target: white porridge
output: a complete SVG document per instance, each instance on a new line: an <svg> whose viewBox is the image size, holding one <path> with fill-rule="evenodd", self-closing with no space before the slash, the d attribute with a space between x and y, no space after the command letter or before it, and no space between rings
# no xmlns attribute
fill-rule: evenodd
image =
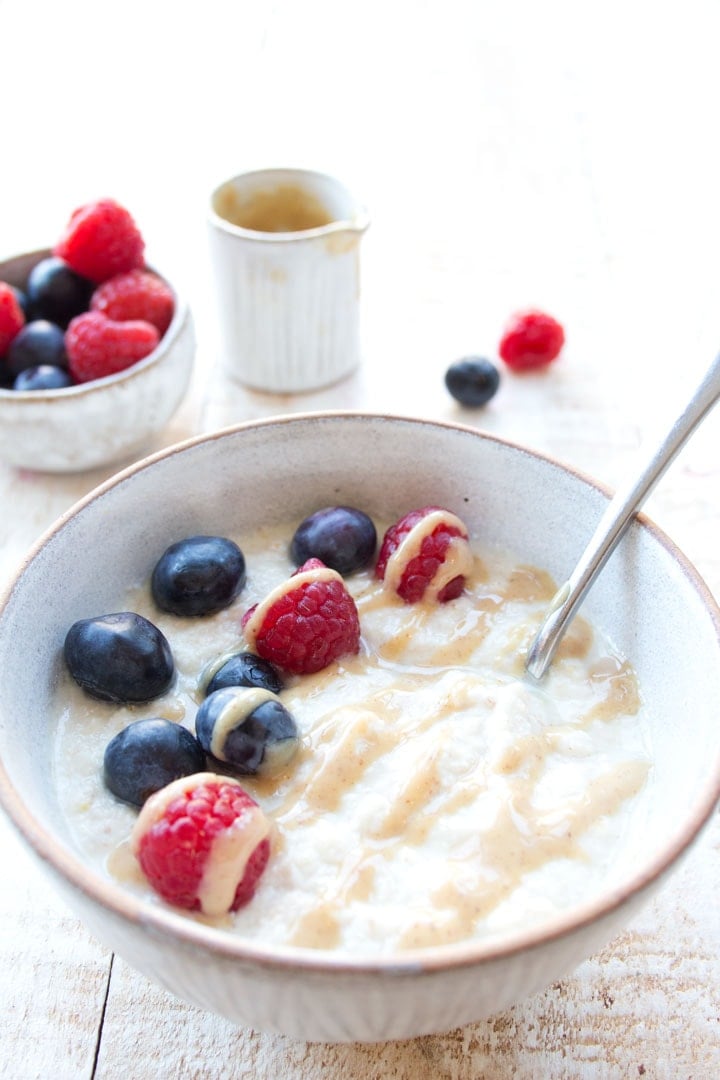
<svg viewBox="0 0 720 1080"><path fill-rule="evenodd" d="M576 618L544 683L536 685L523 676L524 654L556 587L545 573L476 547L464 594L449 603L406 604L375 580L371 569L345 579L361 617L361 651L314 675L288 678L281 699L297 721L302 747L282 773L274 778L238 777L272 822L272 856L252 902L213 923L257 940L366 954L455 942L534 924L593 895L633 865L633 838L642 834L651 757L635 673L582 618ZM211 618L182 619L157 611L145 583L123 601L123 606L146 616L166 634L175 658L178 679L170 693L147 704L121 707L92 700L66 675L59 694L55 766L58 795L72 835L85 857L131 889L156 899L129 851L128 839L138 811L114 798L104 787L101 768L105 746L128 722L158 715L193 727L199 674L221 654L244 649L240 615L293 572L286 553L291 527L236 538L247 559L248 581L234 605Z"/></svg>

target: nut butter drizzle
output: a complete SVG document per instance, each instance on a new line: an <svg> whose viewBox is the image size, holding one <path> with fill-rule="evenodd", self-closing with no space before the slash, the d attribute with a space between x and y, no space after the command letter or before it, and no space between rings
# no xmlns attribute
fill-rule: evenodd
<svg viewBox="0 0 720 1080"><path fill-rule="evenodd" d="M378 872L405 847L422 844L442 819L485 798L494 808L494 814L463 848L462 860L448 857L448 877L429 892L426 916L406 927L398 943L401 949L446 944L474 936L480 922L516 889L526 875L557 859L585 860L581 837L604 816L615 814L645 783L649 766L645 760L621 761L590 780L555 813L534 805L534 795L550 755L574 733L640 710L640 700L634 673L628 665L608 656L589 666L595 703L573 723L550 724L537 734L515 736L512 745L495 756L494 773L486 760L477 761L458 781L444 784L440 764L442 740L423 749L407 776L386 793L385 815L367 830L361 846L349 852L334 882L297 920L289 935L292 945L333 949L342 943L343 913L352 902L372 900ZM476 558L472 580L473 606L459 613L454 633L435 650L426 668L401 668L406 643L433 617L434 604L403 605L374 581L357 590L356 601L361 614L396 602L404 609L401 631L382 643L377 653L349 658L342 668L355 678L375 664L393 669L396 688L391 695L382 686L353 703L318 716L291 768L277 777L253 780L252 789L274 819L286 845L291 845L293 832L320 815L338 812L343 800L400 741L419 739L452 714L465 690L462 678L439 703L437 710L404 723L403 694L411 694L419 683L438 680L444 671L466 666L491 629L494 617L507 605L544 604L554 595L555 585L547 573L523 566L510 573L501 592L487 589L484 564ZM592 646L592 630L580 617L563 642L556 664L586 659ZM294 692L320 702L325 672L294 687ZM521 630L529 640L533 626Z"/></svg>

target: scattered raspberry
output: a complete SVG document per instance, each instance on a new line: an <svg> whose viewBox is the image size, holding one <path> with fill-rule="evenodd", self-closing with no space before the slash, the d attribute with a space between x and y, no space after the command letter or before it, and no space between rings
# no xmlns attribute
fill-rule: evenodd
<svg viewBox="0 0 720 1080"><path fill-rule="evenodd" d="M162 336L169 327L174 311L174 297L172 291L166 283L156 275L143 269L135 269L125 273L116 275L103 283L93 293L90 304L91 310L99 311L114 321L142 320L150 323L156 327Z"/></svg>
<svg viewBox="0 0 720 1080"><path fill-rule="evenodd" d="M310 559L299 568L285 584L272 591L264 601L249 610L243 618L242 623L249 648L262 658L293 674L309 674L321 670L342 656L358 652L360 637L359 619L354 600L347 591L342 577L317 559Z"/></svg>
<svg viewBox="0 0 720 1080"><path fill-rule="evenodd" d="M547 365L556 359L560 352L564 343L565 337L562 325L550 315L534 310L515 313L506 327L500 342L499 355L511 369L518 371L539 368Z"/></svg>
<svg viewBox="0 0 720 1080"><path fill-rule="evenodd" d="M144 242L140 232L129 212L114 200L104 199L83 206L73 213L63 235L53 250L53 254L61 258L77 273L96 283L100 283L114 276L143 266Z"/></svg>
<svg viewBox="0 0 720 1080"><path fill-rule="evenodd" d="M270 852L269 825L260 807L234 779L209 773L199 773L173 782L150 797L143 806L132 833L131 841L134 853L150 885L167 901L176 906L214 916L236 910L251 900L268 861Z"/></svg>
<svg viewBox="0 0 720 1080"><path fill-rule="evenodd" d="M468 541L468 532L461 520L448 511L436 506L428 506L407 514L387 530L382 542L376 566L375 575L409 604L432 596L441 603L455 599L462 593L467 575L472 567L472 555Z"/></svg>
<svg viewBox="0 0 720 1080"><path fill-rule="evenodd" d="M10 344L25 324L25 318L14 289L4 282L0 282L0 357L4 356Z"/></svg>
<svg viewBox="0 0 720 1080"><path fill-rule="evenodd" d="M78 316L71 321L65 334L65 344L68 360L68 369L76 381L81 383L104 377L124 370L150 354L159 343L160 335L156 327L145 321L114 322L100 312L87 312Z"/></svg>

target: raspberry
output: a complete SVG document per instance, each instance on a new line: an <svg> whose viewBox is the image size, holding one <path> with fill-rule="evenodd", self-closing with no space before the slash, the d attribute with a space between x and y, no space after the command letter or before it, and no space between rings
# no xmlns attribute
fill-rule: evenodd
<svg viewBox="0 0 720 1080"><path fill-rule="evenodd" d="M156 327L162 336L169 327L174 311L174 296L168 285L156 275L146 270L136 269L115 276L106 281L95 290L90 301L90 309L104 313L107 317L115 321L142 320L150 323Z"/></svg>
<svg viewBox="0 0 720 1080"><path fill-rule="evenodd" d="M535 309L514 314L507 324L499 345L499 355L510 368L518 371L539 368L547 365L557 358L563 346L565 337L562 325L549 315Z"/></svg>
<svg viewBox="0 0 720 1080"><path fill-rule="evenodd" d="M65 334L65 344L68 360L68 368L76 381L81 383L104 377L125 370L151 353L159 343L160 335L156 327L141 320L118 322L109 319L100 312L88 312L73 318Z"/></svg>
<svg viewBox="0 0 720 1080"><path fill-rule="evenodd" d="M321 670L342 656L359 652L360 630L357 610L340 574L324 565L319 559L310 559L299 568L288 581L271 592L263 601L245 613L242 622L248 646L256 654L292 674L310 674Z"/></svg>
<svg viewBox="0 0 720 1080"><path fill-rule="evenodd" d="M199 773L172 782L151 796L144 804L131 834L132 849L149 883L162 898L176 906L214 916L236 910L251 900L268 862L270 851L269 824L261 809L236 780L211 773Z"/></svg>
<svg viewBox="0 0 720 1080"><path fill-rule="evenodd" d="M60 257L77 273L99 284L113 276L143 266L144 242L140 232L129 212L113 199L103 199L80 207L72 215L64 233L53 250L53 254Z"/></svg>
<svg viewBox="0 0 720 1080"><path fill-rule="evenodd" d="M383 539L375 570L376 576L408 603L413 603L429 597L442 603L455 599L462 593L467 575L472 567L472 555L468 541L468 532L461 520L448 511L436 506L428 506L407 514L387 530Z"/></svg>
<svg viewBox="0 0 720 1080"><path fill-rule="evenodd" d="M4 356L10 344L25 324L25 317L14 289L4 282L0 282L0 357Z"/></svg>

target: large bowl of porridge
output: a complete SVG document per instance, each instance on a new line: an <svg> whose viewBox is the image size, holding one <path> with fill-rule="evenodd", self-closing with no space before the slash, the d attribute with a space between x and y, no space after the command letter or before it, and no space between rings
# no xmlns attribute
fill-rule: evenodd
<svg viewBox="0 0 720 1080"><path fill-rule="evenodd" d="M523 658L541 618L587 542L609 498L603 487L554 461L472 429L407 418L345 413L284 417L243 425L172 447L127 469L91 493L37 543L7 591L0 612L0 801L57 886L97 937L168 991L240 1024L315 1041L378 1041L446 1030L492 1014L545 987L611 940L666 877L706 823L720 795L716 702L720 699L720 611L692 565L648 519L639 516L584 603L543 682L524 675ZM238 777L271 822L271 857L251 901L230 914L210 915L174 907L155 894L140 870L130 840L139 811L110 793L102 778L107 742L135 720L160 716L193 730L204 675L220 658L243 648L242 615L294 571L289 542L299 522L321 507L355 506L371 517L379 534L415 507L441 506L465 523L472 549L461 594L447 602L406 603L375 576L372 562L344 579L359 614L361 647L313 674L289 676L279 696L298 724L299 750L288 764L271 776ZM160 628L171 646L176 672L169 690L148 703L118 705L91 697L70 678L62 655L66 633L76 621L118 611L136 611ZM233 603L213 615L187 618L158 610L148 583L167 546L195 534L231 538L244 552L248 578Z"/></svg>

